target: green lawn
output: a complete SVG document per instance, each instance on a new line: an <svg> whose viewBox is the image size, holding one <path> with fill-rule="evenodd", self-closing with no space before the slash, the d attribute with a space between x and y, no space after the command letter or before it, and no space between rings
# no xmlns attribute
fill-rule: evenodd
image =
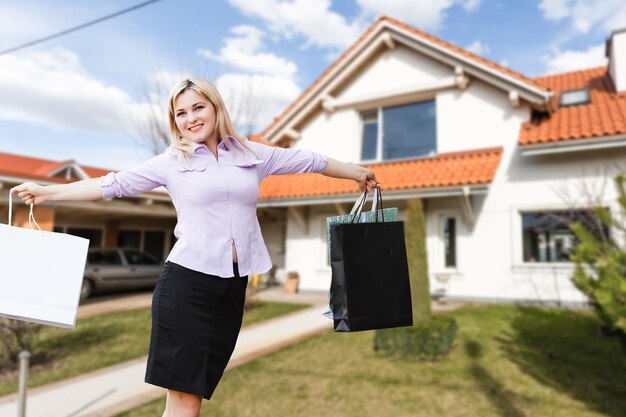
<svg viewBox="0 0 626 417"><path fill-rule="evenodd" d="M453 352L444 361L421 363L385 358L372 351L373 332L346 334L327 333L227 372L210 402L204 401L202 416L225 417L305 416L310 417L362 417L509 416L513 417L532 416L626 416L626 350L617 340L599 337L598 322L590 312L541 308L528 308L508 306L467 307L452 313L459 323L459 333ZM137 417L161 415L165 403L164 398L117 417Z"/></svg>
<svg viewBox="0 0 626 417"><path fill-rule="evenodd" d="M150 309L141 309L79 319L75 331L50 327L44 327L38 336L38 340L32 353L40 358L45 358L44 362L32 366L29 373L29 388L59 380L142 356L148 353L151 323ZM301 304L269 303L258 302L244 314L244 326L264 320L299 310L309 306ZM0 374L0 396L17 391L17 372Z"/></svg>

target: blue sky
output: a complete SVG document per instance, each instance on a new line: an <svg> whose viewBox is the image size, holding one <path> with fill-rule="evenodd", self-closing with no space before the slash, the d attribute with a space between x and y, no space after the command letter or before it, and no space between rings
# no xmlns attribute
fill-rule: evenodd
<svg viewBox="0 0 626 417"><path fill-rule="evenodd" d="M612 30L626 27L626 2L613 0L546 0L524 1L485 0L162 0L144 8L59 38L0 57L0 151L56 160L75 159L81 164L116 169L130 168L151 157L137 132L137 126L151 108L160 112L164 95L178 78L187 75L201 75L216 83L240 124L259 131L306 88L382 13L390 16L532 77L605 64L604 42ZM0 51L80 24L137 4L142 1L3 0L0 4Z"/></svg>

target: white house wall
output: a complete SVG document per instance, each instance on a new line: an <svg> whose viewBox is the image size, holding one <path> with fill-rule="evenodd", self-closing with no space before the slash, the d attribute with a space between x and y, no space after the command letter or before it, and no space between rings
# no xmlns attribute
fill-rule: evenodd
<svg viewBox="0 0 626 417"><path fill-rule="evenodd" d="M318 208L313 208L308 215L309 222L308 231L303 231L299 224L290 213L287 217L287 249L285 267L286 272L291 271L297 271L301 278L301 288L307 290L316 290L327 291L330 286L331 271L328 262L325 223L326 217L337 215L334 211L322 211Z"/></svg>
<svg viewBox="0 0 626 417"><path fill-rule="evenodd" d="M399 44L395 49L388 49L376 56L374 60L363 68L360 72L349 78L350 82L335 98L349 100L360 97L364 95L373 94L389 90L414 87L416 85L422 85L432 83L454 75L453 69L429 58L417 54L413 51Z"/></svg>

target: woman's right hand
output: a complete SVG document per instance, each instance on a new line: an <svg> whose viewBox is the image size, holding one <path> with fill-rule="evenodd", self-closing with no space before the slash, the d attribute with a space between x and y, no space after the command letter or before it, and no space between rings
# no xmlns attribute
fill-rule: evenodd
<svg viewBox="0 0 626 417"><path fill-rule="evenodd" d="M48 191L45 186L42 186L32 182L26 182L12 188L11 187L10 193L13 194L17 193L18 196L28 205L32 204L36 205L44 203L50 200Z"/></svg>

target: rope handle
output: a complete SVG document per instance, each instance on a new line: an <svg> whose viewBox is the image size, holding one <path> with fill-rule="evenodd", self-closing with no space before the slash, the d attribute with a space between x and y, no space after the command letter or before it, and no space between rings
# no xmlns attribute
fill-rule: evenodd
<svg viewBox="0 0 626 417"><path fill-rule="evenodd" d="M29 224L32 230L36 230L33 226L33 222L39 230L41 232L43 237L43 231L38 224L35 219L33 213L34 203L30 204L29 216L28 218ZM9 192L9 202L8 221L8 225L11 226L12 224L12 212L13 202L11 189Z"/></svg>

